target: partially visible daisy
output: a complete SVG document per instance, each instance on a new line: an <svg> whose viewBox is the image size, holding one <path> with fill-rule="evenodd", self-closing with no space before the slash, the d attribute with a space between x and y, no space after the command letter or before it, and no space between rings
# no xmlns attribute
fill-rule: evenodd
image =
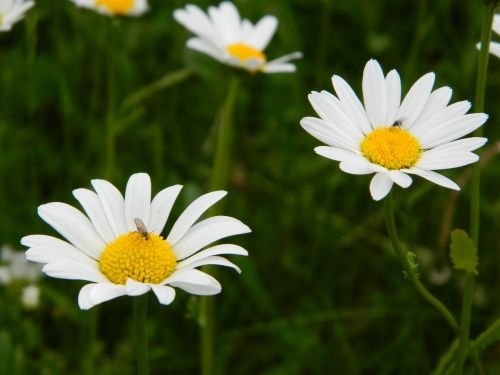
<svg viewBox="0 0 500 375"><path fill-rule="evenodd" d="M43 276L40 266L27 261L23 252L14 250L10 245L3 245L0 249L0 284L8 285L14 282L24 282L33 283L39 280Z"/></svg>
<svg viewBox="0 0 500 375"><path fill-rule="evenodd" d="M490 45L489 52L499 58L500 58L500 43L498 42L490 42ZM500 15L496 14L494 17L492 29L498 35L500 35ZM479 50L481 46L481 43L479 43L476 46Z"/></svg>
<svg viewBox="0 0 500 375"><path fill-rule="evenodd" d="M14 0L0 0L0 31L9 31L15 23L22 19L24 15L30 8L34 6L34 1Z"/></svg>
<svg viewBox="0 0 500 375"><path fill-rule="evenodd" d="M297 68L288 61L303 57L300 52L295 52L274 60L268 61L264 51L276 31L278 21L276 17L268 15L263 17L255 26L248 19L241 19L238 10L231 2L222 2L218 7L210 6L207 14L195 5L188 4L184 9L177 9L174 13L174 18L197 36L187 41L188 47L208 55L225 64L247 70L251 72L277 73L282 72L294 72Z"/></svg>
<svg viewBox="0 0 500 375"><path fill-rule="evenodd" d="M147 0L70 0L78 6L81 7L91 9L101 14L108 16L139 16L146 12L149 9Z"/></svg>
<svg viewBox="0 0 500 375"><path fill-rule="evenodd" d="M226 191L215 191L201 196L189 205L170 228L168 236L164 239L161 235L172 207L182 187L175 185L162 190L151 200L151 182L148 174L140 173L131 176L127 184L125 198L114 185L104 180L92 180L94 191L86 189L77 189L72 192L88 216L66 203L55 202L42 205L38 210L39 216L62 235L67 241L45 235L32 235L24 237L21 242L29 248L26 253L27 259L45 264L42 271L51 277L89 281L80 291L78 299L80 308L86 309L119 296L138 296L152 290L161 304L169 305L175 297L175 287L197 295L212 295L221 292L221 285L215 278L195 268L204 265L218 265L231 267L239 271L238 267L220 255L247 255L247 251L239 246L231 244L220 244L207 248L212 243L226 237L250 232L249 228L237 219L226 216L215 216L195 223L206 210L226 195Z"/></svg>
<svg viewBox="0 0 500 375"><path fill-rule="evenodd" d="M415 82L401 103L401 84L399 74L394 69L385 76L378 62L371 59L365 66L362 83L364 107L347 82L335 74L332 79L337 97L326 91L310 93L309 100L320 118L306 117L301 120L301 125L307 132L328 145L316 147L315 151L322 156L340 162L340 169L347 173L363 175L375 173L370 184L370 191L373 199L379 200L385 197L391 190L393 182L406 189L413 181L409 174L417 175L437 184L452 189L459 190L459 186L448 178L433 171L459 167L478 161L479 157L472 152L486 143L487 139L477 137L458 139L478 128L489 118L485 113L466 114L472 105L467 100L448 105L452 94L450 87L442 87L432 91L435 78L434 73L428 73Z"/></svg>

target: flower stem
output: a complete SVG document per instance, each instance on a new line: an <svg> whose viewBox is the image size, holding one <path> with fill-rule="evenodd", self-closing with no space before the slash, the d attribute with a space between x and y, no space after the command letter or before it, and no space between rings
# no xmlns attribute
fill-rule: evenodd
<svg viewBox="0 0 500 375"><path fill-rule="evenodd" d="M108 33L108 52L106 64L108 69L107 74L107 104L106 127L106 152L105 169L104 174L106 179L112 180L113 178L115 159L115 93L116 69L116 60L115 31L114 29L116 25L113 24L113 20L107 23Z"/></svg>
<svg viewBox="0 0 500 375"><path fill-rule="evenodd" d="M138 366L138 375L149 375L149 368L148 347L146 325L147 303L148 293L143 294L143 295L133 298L134 302L134 325Z"/></svg>
<svg viewBox="0 0 500 375"><path fill-rule="evenodd" d="M447 321L453 330L458 331L459 327L455 319L445 305L440 301L421 283L410 262L407 251L403 249L398 236L394 216L394 212L392 192L385 198L384 203L387 228L392 245L405 271L407 277L420 295L440 312Z"/></svg>
<svg viewBox="0 0 500 375"><path fill-rule="evenodd" d="M495 9L495 5L491 4L482 4L481 50L479 54L477 80L475 100L475 112L483 112L488 62L489 56L489 47L492 35L492 26ZM465 279L461 319L458 354L455 369L455 375L461 375L467 357L467 353L469 342L470 327L475 280L475 275L471 273L467 273ZM471 194L470 227L471 238L477 250L479 237L480 219L480 163L475 163L472 171ZM480 137L483 133L481 126L474 132L474 136Z"/></svg>
<svg viewBox="0 0 500 375"><path fill-rule="evenodd" d="M239 86L239 77L232 76L229 86L228 94L223 107L219 132L217 137L214 164L212 171L210 186L210 191L226 188L229 173L232 135L233 131L233 112L235 101ZM200 297L200 301L198 321L200 325L201 365L201 375L212 375L214 372L214 352L215 330L215 303L212 297ZM215 214L213 208L210 214Z"/></svg>

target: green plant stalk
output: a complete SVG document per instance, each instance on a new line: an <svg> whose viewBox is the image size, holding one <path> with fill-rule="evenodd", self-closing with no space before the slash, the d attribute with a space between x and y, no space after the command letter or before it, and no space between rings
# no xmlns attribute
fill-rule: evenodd
<svg viewBox="0 0 500 375"><path fill-rule="evenodd" d="M220 127L217 137L214 163L212 171L210 186L210 191L224 189L227 185L231 156L231 144L233 129L233 114L234 106L240 82L238 77L232 75L227 96L224 105L221 118ZM214 371L214 353L215 331L215 302L213 298L209 297L200 297L198 320L200 327L201 365L201 375L213 375ZM212 208L211 214L217 214Z"/></svg>
<svg viewBox="0 0 500 375"><path fill-rule="evenodd" d="M443 316L454 331L458 331L459 327L457 322L451 313L443 303L439 300L421 283L413 269L407 256L407 251L403 249L398 236L394 216L394 212L392 192L384 199L385 216L387 228L392 245L402 265L409 280L413 285L417 291L423 298L437 309Z"/></svg>
<svg viewBox="0 0 500 375"><path fill-rule="evenodd" d="M131 94L126 97L123 102L120 111L125 112L138 105L161 90L164 90L184 81L193 75L193 71L189 68L183 68L172 72L169 72L159 79L153 82Z"/></svg>
<svg viewBox="0 0 500 375"><path fill-rule="evenodd" d="M115 159L115 137L116 133L115 125L115 111L116 69L116 62L115 29L114 31L115 26L112 22L113 20L107 23L108 33L108 55L106 64L108 68L107 75L107 104L106 127L106 150L105 169L104 174L106 179L112 180L113 178Z"/></svg>
<svg viewBox="0 0 500 375"><path fill-rule="evenodd" d="M134 302L134 323L135 339L138 369L138 375L149 375L149 362L148 351L146 315L147 315L147 307L148 293L133 298Z"/></svg>
<svg viewBox="0 0 500 375"><path fill-rule="evenodd" d="M489 47L492 35L492 26L495 9L495 5L489 4L490 5L482 4L481 50L479 54L475 103L474 112L483 112L489 54ZM455 370L455 375L461 375L467 356L467 351L469 344L470 327L472 308L475 280L475 276L467 272L465 280L459 339L460 340ZM471 193L470 228L471 239L478 250L480 219L480 163L475 163L472 170ZM481 137L483 133L482 126L474 132L474 136Z"/></svg>

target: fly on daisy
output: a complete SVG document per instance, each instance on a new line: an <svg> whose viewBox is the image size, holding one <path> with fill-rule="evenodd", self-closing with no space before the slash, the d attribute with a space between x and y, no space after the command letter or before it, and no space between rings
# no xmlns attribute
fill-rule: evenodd
<svg viewBox="0 0 500 375"><path fill-rule="evenodd" d="M201 196L189 205L170 228L167 238L161 236L173 205L182 187L175 185L162 190L151 200L151 182L148 174L138 173L129 177L124 198L115 186L104 180L91 180L94 191L82 188L74 190L73 194L83 208L86 214L65 203L55 202L42 205L37 209L40 217L64 237L66 241L48 235L30 235L23 238L21 243L29 248L26 252L26 258L34 262L44 263L43 272L51 277L89 281L80 291L78 300L80 308L88 309L98 304L120 296L138 296L152 290L161 304L169 305L175 297L175 287L196 295L212 295L221 292L221 285L215 278L195 268L205 265L218 265L231 267L239 271L239 267L220 255L248 255L247 251L241 247L233 244L220 244L205 248L214 242L226 237L250 232L249 228L237 219L226 216L216 216L196 222L206 210L225 196L226 191L215 191Z"/></svg>
<svg viewBox="0 0 500 375"><path fill-rule="evenodd" d="M174 18L197 36L188 40L187 46L192 49L208 55L222 63L252 72L276 73L285 72L294 72L297 68L289 61L303 57L300 52L295 52L274 60L268 61L264 51L275 33L278 23L277 17L266 15L255 25L247 19L241 19L238 10L231 2L223 2L218 6L210 6L207 14L195 5L188 4L184 9L177 9L174 13Z"/></svg>
<svg viewBox="0 0 500 375"><path fill-rule="evenodd" d="M34 6L34 1L16 0L0 0L0 31L10 31L13 25L24 17L24 15L28 10Z"/></svg>
<svg viewBox="0 0 500 375"><path fill-rule="evenodd" d="M307 132L327 145L314 148L317 154L340 162L340 169L347 173L361 175L374 173L370 186L371 196L376 200L383 199L390 191L394 182L404 188L408 188L412 182L411 174L417 175L437 184L452 189L459 190L459 186L448 178L433 171L459 167L478 161L479 157L472 152L485 144L488 139L477 137L459 139L483 125L489 116L483 113L466 114L472 105L467 101L461 101L448 105L453 91L448 87L442 87L432 91L435 78L434 72L426 74L413 84L401 103L401 84L399 75L396 70L392 70L385 76L378 62L371 59L365 66L362 84L364 107L346 81L335 74L332 79L336 96L326 91L312 92L309 96L309 100L320 118L306 117L301 120L301 125Z"/></svg>
<svg viewBox="0 0 500 375"><path fill-rule="evenodd" d="M146 12L149 9L147 0L70 0L79 7L91 9L101 14L108 16L139 16Z"/></svg>

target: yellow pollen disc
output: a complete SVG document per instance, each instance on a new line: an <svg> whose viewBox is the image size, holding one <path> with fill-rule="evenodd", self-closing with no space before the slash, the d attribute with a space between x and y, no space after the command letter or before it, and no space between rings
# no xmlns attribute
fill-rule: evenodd
<svg viewBox="0 0 500 375"><path fill-rule="evenodd" d="M238 58L241 62L245 62L251 59L255 59L259 60L264 63L266 61L266 57L264 53L256 49L245 44L233 44L227 47L227 52L233 57Z"/></svg>
<svg viewBox="0 0 500 375"><path fill-rule="evenodd" d="M420 146L418 140L410 133L406 130L398 127L391 127L387 128L380 128L367 135L361 144L361 150L364 156L371 162L382 166L391 170L397 170L412 167L417 161L420 155Z"/></svg>
<svg viewBox="0 0 500 375"><path fill-rule="evenodd" d="M99 260L99 264L100 270L112 283L125 285L127 278L140 282L157 284L167 278L174 270L176 266L176 258L169 244L161 237L153 233L149 234L147 240L143 235L138 232L129 232L131 233L121 235L113 242L107 245Z"/></svg>
<svg viewBox="0 0 500 375"><path fill-rule="evenodd" d="M129 13L133 7L134 3L134 0L96 0L96 5L106 7L111 14L116 15L124 15Z"/></svg>

